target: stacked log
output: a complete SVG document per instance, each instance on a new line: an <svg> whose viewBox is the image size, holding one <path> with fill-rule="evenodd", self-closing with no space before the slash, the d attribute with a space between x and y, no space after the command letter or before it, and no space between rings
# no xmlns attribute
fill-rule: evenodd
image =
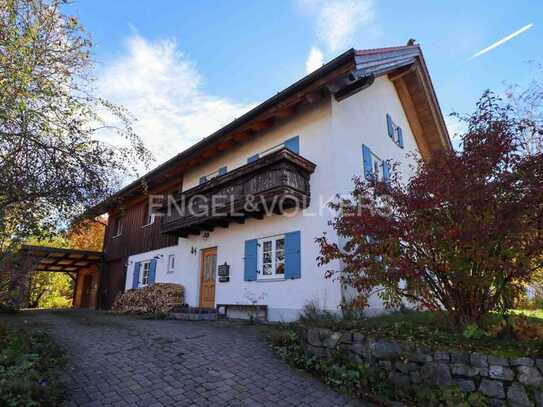
<svg viewBox="0 0 543 407"><path fill-rule="evenodd" d="M171 311L175 307L184 304L184 288L182 285L170 283L156 283L142 288L129 290L123 294L119 294L116 298L113 305L113 310L122 313L166 313Z"/></svg>

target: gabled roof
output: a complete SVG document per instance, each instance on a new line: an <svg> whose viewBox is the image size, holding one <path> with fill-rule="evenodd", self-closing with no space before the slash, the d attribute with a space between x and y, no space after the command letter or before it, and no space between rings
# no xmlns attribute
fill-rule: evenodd
<svg viewBox="0 0 543 407"><path fill-rule="evenodd" d="M419 45L404 46L366 50L349 50L265 101L209 136L173 157L137 180L122 189L110 198L93 208L92 213L102 213L119 205L119 201L125 201L182 174L188 168L225 151L257 135L263 130L272 127L275 121L294 114L301 105L312 104L331 93L338 101L371 85L375 77L387 74L394 82L423 156L429 159L435 149L450 149L451 145L445 125Z"/></svg>

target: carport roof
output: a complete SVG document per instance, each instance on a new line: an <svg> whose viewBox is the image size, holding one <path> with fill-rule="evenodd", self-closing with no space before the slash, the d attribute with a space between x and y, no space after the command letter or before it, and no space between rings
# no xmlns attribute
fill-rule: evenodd
<svg viewBox="0 0 543 407"><path fill-rule="evenodd" d="M99 264L103 258L103 252L72 249L57 248L41 246L23 245L21 251L28 253L30 255L39 259L34 271L66 272L70 273L79 271L90 266Z"/></svg>

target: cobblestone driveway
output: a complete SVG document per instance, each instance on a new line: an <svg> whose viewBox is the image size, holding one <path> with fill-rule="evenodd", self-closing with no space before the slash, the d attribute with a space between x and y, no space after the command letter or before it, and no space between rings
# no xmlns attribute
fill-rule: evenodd
<svg viewBox="0 0 543 407"><path fill-rule="evenodd" d="M30 324L43 325L68 352L69 361L65 377L69 391L69 405L86 406L159 406L163 405L194 406L340 406L357 404L332 391L315 379L289 367L272 353L258 328L239 323L223 322L200 322L157 320L145 320L90 312L70 311L66 312L37 312L17 315L16 320L27 319Z"/></svg>

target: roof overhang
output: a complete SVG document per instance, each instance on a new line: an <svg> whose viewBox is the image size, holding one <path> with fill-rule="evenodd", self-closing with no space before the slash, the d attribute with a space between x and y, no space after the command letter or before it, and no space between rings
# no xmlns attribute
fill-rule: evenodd
<svg viewBox="0 0 543 407"><path fill-rule="evenodd" d="M142 177L122 189L108 199L91 209L90 214L97 215L113 210L148 191L154 193L166 192L165 187L172 185L172 180L178 179L189 168L214 157L254 137L274 125L277 121L293 115L301 106L317 102L331 94L339 101L370 86L375 78L386 74L393 81L422 155L424 159L430 159L435 151L452 149L448 134L431 80L419 46L414 45L361 51L349 50L259 105L209 136L160 165Z"/></svg>
<svg viewBox="0 0 543 407"><path fill-rule="evenodd" d="M103 252L80 250L28 245L21 246L21 252L36 259L37 263L33 271L63 272L72 273L95 266L99 266L103 258Z"/></svg>

